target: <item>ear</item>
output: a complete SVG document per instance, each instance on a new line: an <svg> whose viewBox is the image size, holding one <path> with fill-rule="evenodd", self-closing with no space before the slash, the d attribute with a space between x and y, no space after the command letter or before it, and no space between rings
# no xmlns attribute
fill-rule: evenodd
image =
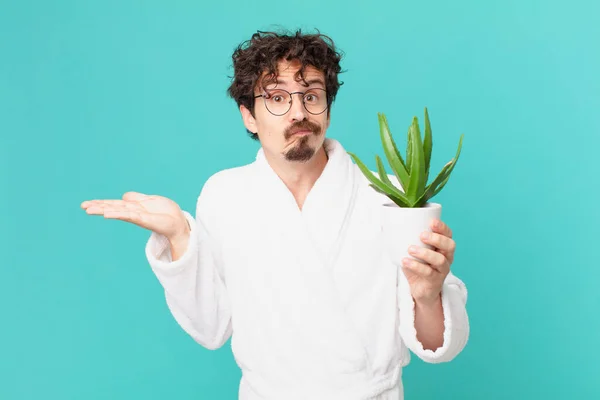
<svg viewBox="0 0 600 400"><path fill-rule="evenodd" d="M258 131L255 118L252 115L249 109L247 109L244 105L240 105L240 111L245 127L250 131L254 133L257 133Z"/></svg>

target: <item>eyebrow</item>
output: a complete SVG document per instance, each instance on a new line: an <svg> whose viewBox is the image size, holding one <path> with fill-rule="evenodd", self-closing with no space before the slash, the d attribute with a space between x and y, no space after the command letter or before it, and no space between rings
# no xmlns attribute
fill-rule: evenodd
<svg viewBox="0 0 600 400"><path fill-rule="evenodd" d="M309 86L313 84L321 84L324 88L325 86L325 84L322 79L318 78L313 78L315 79L306 80L307 86ZM282 81L278 79L275 81L273 81L268 84L274 84L278 85L282 84L284 85L287 83L284 81Z"/></svg>

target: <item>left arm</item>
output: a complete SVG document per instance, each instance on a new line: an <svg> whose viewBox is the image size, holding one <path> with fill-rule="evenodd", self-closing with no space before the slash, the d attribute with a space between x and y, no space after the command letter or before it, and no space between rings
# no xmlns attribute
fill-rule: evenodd
<svg viewBox="0 0 600 400"><path fill-rule="evenodd" d="M465 346L468 339L470 327L466 309L467 291L464 283L449 271L454 258L455 243L452 239L452 233L449 227L439 220L433 220L429 237L421 236L424 243L432 246L434 250L416 246L416 252L409 249L409 253L423 262L408 258L404 260L398 288L398 300L400 312L400 332L403 340L409 349L424 361L434 363L450 361L460 353Z"/></svg>
<svg viewBox="0 0 600 400"><path fill-rule="evenodd" d="M444 315L441 296L441 294L434 303L430 304L418 302L415 301L415 321L414 323L418 340L422 343L424 349L435 350L443 345L444 321Z"/></svg>

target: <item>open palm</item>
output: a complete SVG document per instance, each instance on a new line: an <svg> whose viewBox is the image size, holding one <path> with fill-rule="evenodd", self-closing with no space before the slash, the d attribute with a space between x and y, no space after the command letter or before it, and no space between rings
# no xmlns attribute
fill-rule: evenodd
<svg viewBox="0 0 600 400"><path fill-rule="evenodd" d="M85 201L80 205L89 215L102 215L108 219L117 219L129 222L139 226L170 238L174 237L182 233L187 227L187 222L183 213L178 204L166 197L155 195L148 195L136 192L128 192L123 195L122 200L91 200Z"/></svg>

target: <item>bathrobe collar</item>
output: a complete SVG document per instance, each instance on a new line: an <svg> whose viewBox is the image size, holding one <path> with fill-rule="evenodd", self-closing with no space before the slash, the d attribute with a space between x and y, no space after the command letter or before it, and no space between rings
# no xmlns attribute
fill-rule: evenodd
<svg viewBox="0 0 600 400"><path fill-rule="evenodd" d="M335 259L342 241L346 226L351 216L358 188L358 179L355 166L339 141L327 137L323 144L328 155L328 160L324 169L305 199L302 210L299 209L291 192L271 167L267 161L262 147L258 150L255 163L257 168L265 178L266 187L261 188L269 195L267 201L273 205L272 211L279 209L285 212L286 218L297 219L304 227L325 265L330 266Z"/></svg>

